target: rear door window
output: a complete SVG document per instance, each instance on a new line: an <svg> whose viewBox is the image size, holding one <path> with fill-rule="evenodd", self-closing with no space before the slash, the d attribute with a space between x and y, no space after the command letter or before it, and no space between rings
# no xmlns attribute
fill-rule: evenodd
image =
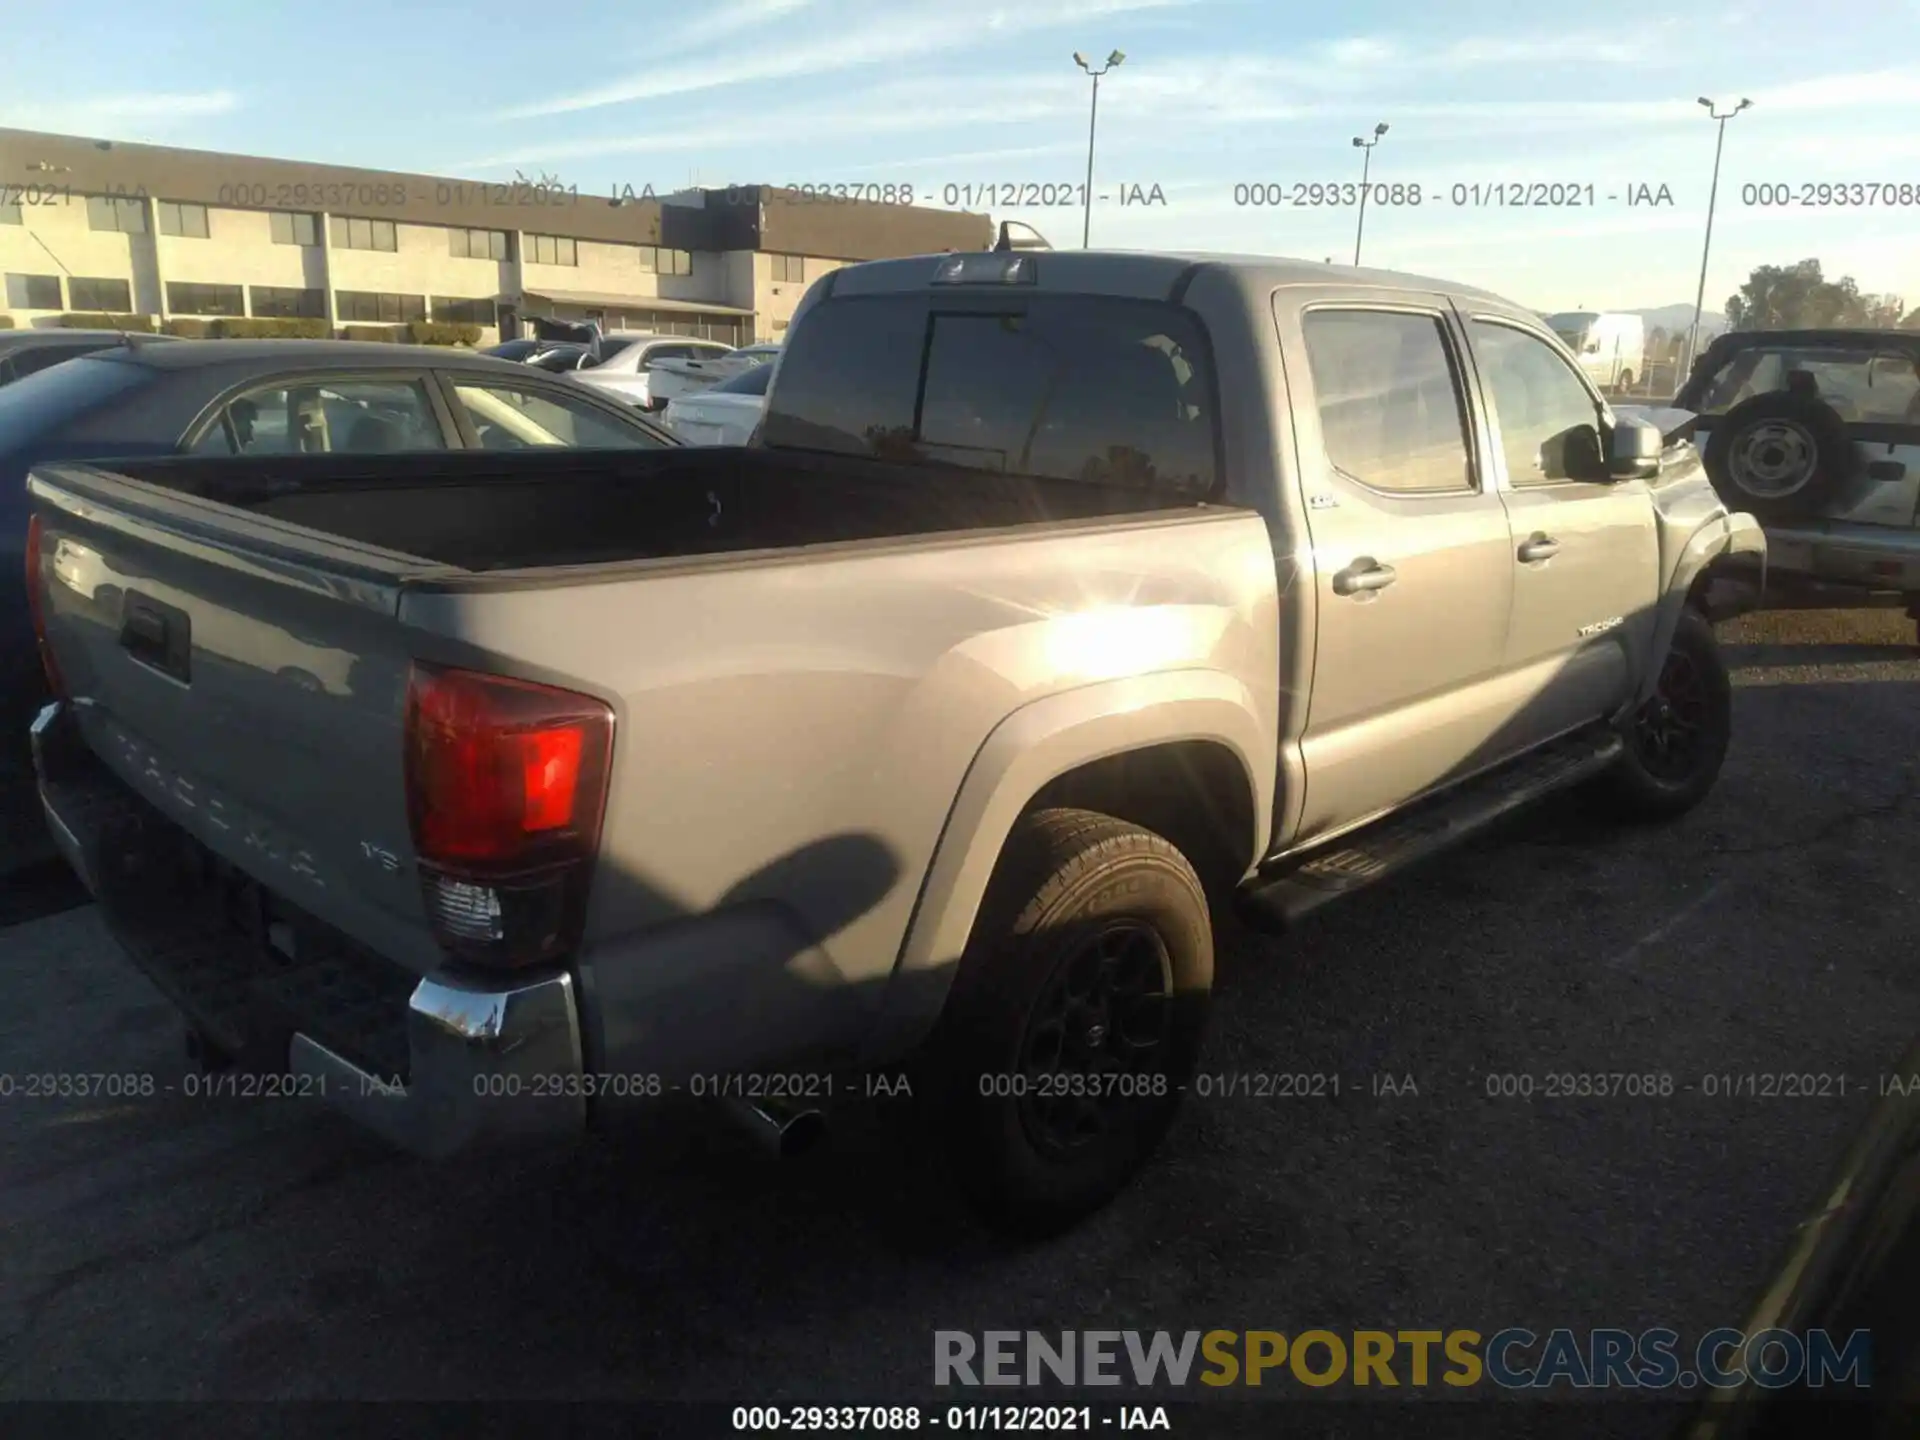
<svg viewBox="0 0 1920 1440"><path fill-rule="evenodd" d="M393 379L282 381L253 390L227 403L219 419L192 448L198 454L390 453L447 449L445 436L422 381Z"/></svg>
<svg viewBox="0 0 1920 1440"><path fill-rule="evenodd" d="M845 298L818 305L792 335L763 433L765 445L1033 476L1165 490L1196 498L1215 493L1218 477L1215 449L1216 391L1204 335L1191 313L1161 302L1045 294L1013 298L936 299L918 295Z"/></svg>
<svg viewBox="0 0 1920 1440"><path fill-rule="evenodd" d="M1317 309L1306 312L1302 324L1325 455L1335 470L1375 490L1405 494L1454 493L1474 488L1462 395L1441 319L1428 313L1363 310Z"/></svg>

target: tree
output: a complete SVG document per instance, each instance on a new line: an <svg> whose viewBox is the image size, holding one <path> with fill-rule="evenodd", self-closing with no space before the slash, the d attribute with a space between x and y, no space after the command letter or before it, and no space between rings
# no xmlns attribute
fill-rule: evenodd
<svg viewBox="0 0 1920 1440"><path fill-rule="evenodd" d="M1649 331L1646 338L1646 348L1649 354L1657 357L1664 356L1668 343L1668 333L1664 327L1654 326Z"/></svg>
<svg viewBox="0 0 1920 1440"><path fill-rule="evenodd" d="M1905 302L1898 296L1862 293L1852 276L1828 281L1818 259L1806 259L1790 266L1764 265L1756 268L1738 293L1728 299L1725 311L1734 330L1765 330L1852 327L1892 328L1899 323Z"/></svg>
<svg viewBox="0 0 1920 1440"><path fill-rule="evenodd" d="M1899 328L1905 308L1904 300L1900 296L1875 294L1863 297L1863 319L1860 323L1873 328Z"/></svg>
<svg viewBox="0 0 1920 1440"><path fill-rule="evenodd" d="M1916 307L1913 311L1909 313L1901 323L1900 329L1920 330L1920 307Z"/></svg>

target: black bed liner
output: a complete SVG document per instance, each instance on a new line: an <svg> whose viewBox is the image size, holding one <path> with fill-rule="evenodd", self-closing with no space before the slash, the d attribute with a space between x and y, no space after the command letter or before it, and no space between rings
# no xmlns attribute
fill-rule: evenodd
<svg viewBox="0 0 1920 1440"><path fill-rule="evenodd" d="M111 462L113 473L356 541L475 571L689 556L1195 509L1200 501L1173 490L1009 476L982 470L894 463L835 455L741 447L689 447L648 451L446 452L375 456L180 457Z"/></svg>

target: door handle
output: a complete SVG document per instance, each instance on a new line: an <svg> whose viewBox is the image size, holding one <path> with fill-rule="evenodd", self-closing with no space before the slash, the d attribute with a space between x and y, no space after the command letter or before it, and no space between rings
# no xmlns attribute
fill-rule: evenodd
<svg viewBox="0 0 1920 1440"><path fill-rule="evenodd" d="M1532 563L1549 559L1558 553L1561 547L1558 541L1552 537L1542 534L1536 534L1518 548L1518 559L1524 563Z"/></svg>
<svg viewBox="0 0 1920 1440"><path fill-rule="evenodd" d="M1345 596L1384 589L1396 581L1398 573L1390 566L1378 563L1369 558L1361 558L1332 577L1332 587L1335 594Z"/></svg>

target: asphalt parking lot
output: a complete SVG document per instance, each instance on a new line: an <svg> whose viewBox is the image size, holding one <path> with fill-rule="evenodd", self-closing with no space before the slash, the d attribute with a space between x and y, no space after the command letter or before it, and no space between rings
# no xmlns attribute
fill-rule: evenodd
<svg viewBox="0 0 1920 1440"><path fill-rule="evenodd" d="M1736 744L1716 795L1687 821L1661 831L1603 830L1563 805L1280 942L1232 935L1206 1070L1338 1074L1337 1099L1193 1099L1160 1161L1112 1208L1063 1239L1024 1251L1001 1248L930 1191L926 1163L899 1151L897 1112L855 1113L823 1150L782 1167L735 1135L678 1112L553 1168L467 1164L431 1169L397 1157L304 1101L7 1101L0 1104L0 1398L449 1398L928 1399L935 1329L1504 1327L1672 1326L1686 1334L1736 1323L1873 1101L1870 1088L1920 1029L1911 936L1920 930L1920 649L1898 611L1758 615L1726 628L1738 684ZM172 1013L114 951L89 907L29 918L44 871L8 886L15 923L0 933L0 1072L153 1073L164 1087L184 1069ZM1561 1100L1489 1098L1490 1077L1568 1072L1671 1075L1671 1097ZM1844 1097L1710 1099L1703 1077L1784 1073L1846 1077Z"/></svg>

